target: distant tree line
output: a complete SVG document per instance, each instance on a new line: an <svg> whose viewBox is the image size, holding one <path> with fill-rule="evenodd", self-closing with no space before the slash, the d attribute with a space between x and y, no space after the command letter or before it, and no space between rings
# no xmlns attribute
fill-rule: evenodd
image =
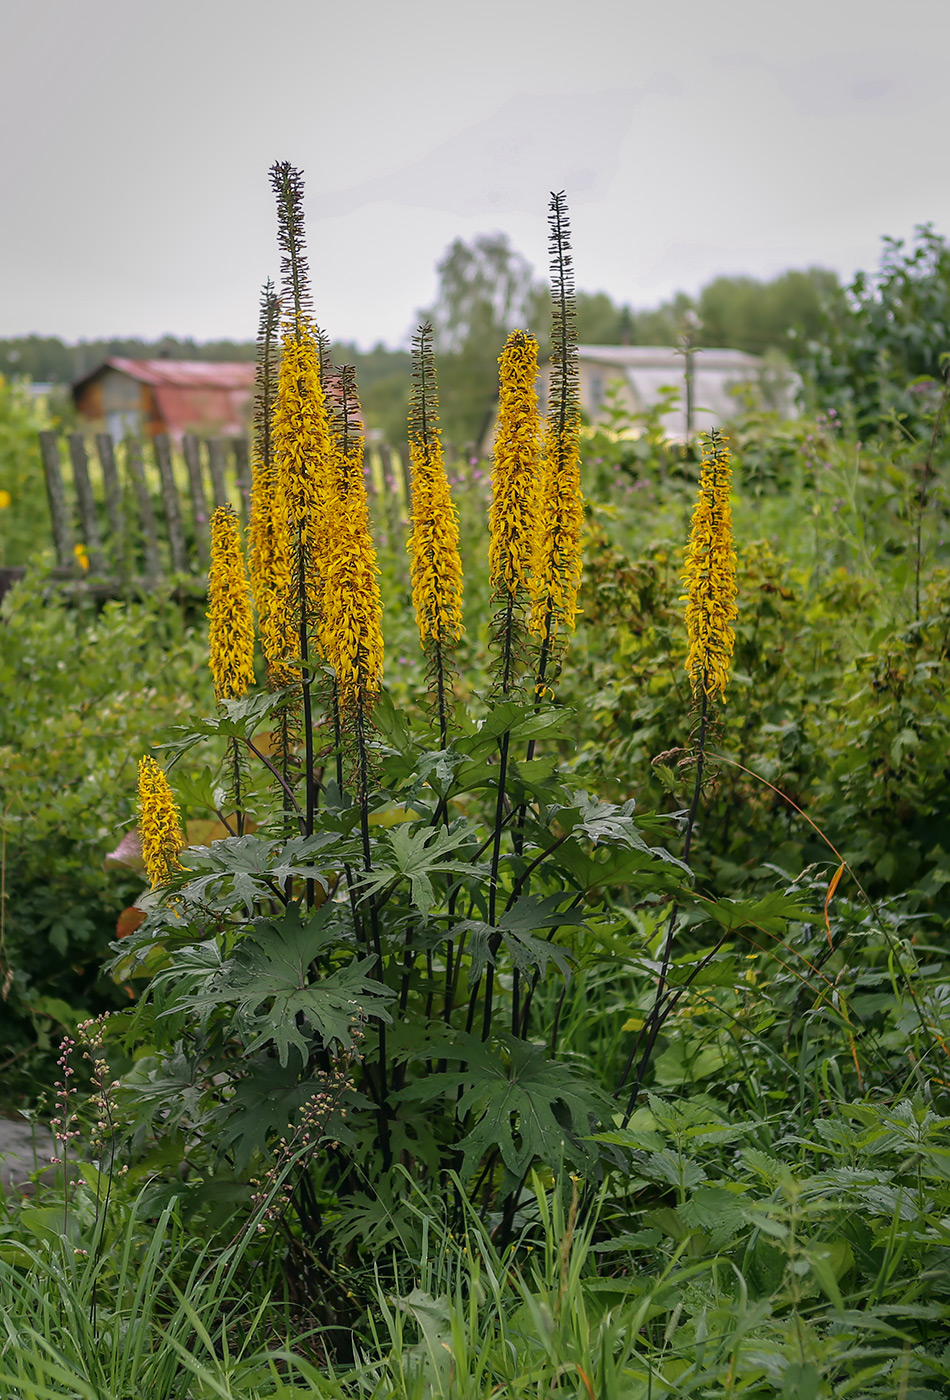
<svg viewBox="0 0 950 1400"><path fill-rule="evenodd" d="M915 376L940 377L939 357L950 345L950 246L928 225L923 225L911 246L886 238L879 273L860 273L849 287L842 287L835 273L818 267L787 271L767 281L748 276L718 276L693 297L680 293L652 309L640 310L613 300L607 293L580 291L577 296L577 327L580 344L678 345L687 333L695 345L733 348L756 353L781 352L804 374L819 404L834 404L866 423L892 412L910 412L916 402L905 386ZM508 331L518 326L533 329L545 353L549 316L547 288L526 258L501 233L454 241L439 262L436 300L417 317L431 320L435 330L443 427L446 440L462 448L478 439L492 410L497 385L497 359ZM31 336L0 340L0 374L66 385L108 357L232 360L253 360L255 343L164 338L158 341L116 338L67 344L56 337ZM410 354L378 344L368 352L344 341L333 346L333 359L356 367L367 424L393 442L404 440L409 387Z"/></svg>
<svg viewBox="0 0 950 1400"><path fill-rule="evenodd" d="M31 335L0 340L0 373L8 379L23 378L60 387L67 386L109 358L193 360L230 362L254 360L256 353L255 341L222 340L203 342L166 336L158 340L116 337L68 344L60 338ZM405 407L408 400L409 351L387 349L381 343L369 351L361 351L351 343L342 342L331 347L334 363L355 364L369 423L397 442L405 431Z"/></svg>
<svg viewBox="0 0 950 1400"><path fill-rule="evenodd" d="M747 276L717 276L694 298L681 292L655 309L641 310L614 301L605 291L577 293L577 331L580 344L679 345L687 332L694 344L738 349L758 353L780 351L796 362L805 346L820 334L824 316L836 314L844 299L836 273L816 267L802 271L792 270L766 281ZM419 315L428 317L435 326L443 418L447 436L462 442L477 440L492 405L497 374L497 356L509 330L517 326L531 328L539 338L543 355L549 317L547 289L525 257L512 247L505 234L479 235L470 244L456 239L438 265L438 289L435 304Z"/></svg>

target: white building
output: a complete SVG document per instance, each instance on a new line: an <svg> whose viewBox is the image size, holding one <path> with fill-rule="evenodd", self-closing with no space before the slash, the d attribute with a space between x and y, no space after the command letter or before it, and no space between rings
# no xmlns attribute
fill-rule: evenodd
<svg viewBox="0 0 950 1400"><path fill-rule="evenodd" d="M618 385L620 402L633 414L640 414L662 401L661 389L672 386L680 392L674 408L662 420L671 439L687 437L687 398L691 402L690 427L693 433L705 431L734 415L738 407L735 390L750 382L764 388L763 376L769 373L765 362L758 356L732 349L698 348L690 352L691 392L687 388L687 356L673 347L580 345L578 349L579 380L581 408L592 423L603 418L609 385ZM795 416L794 394L797 376L789 375L784 386L768 385L774 399L777 387L780 401L774 405L787 416Z"/></svg>

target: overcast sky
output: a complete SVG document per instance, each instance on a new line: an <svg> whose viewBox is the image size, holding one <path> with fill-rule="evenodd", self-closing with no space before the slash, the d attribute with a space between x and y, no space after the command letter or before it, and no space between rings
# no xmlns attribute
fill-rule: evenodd
<svg viewBox="0 0 950 1400"><path fill-rule="evenodd" d="M950 0L404 0L266 0L0 0L0 191L0 337L37 332L73 339L114 334L253 338L260 284L278 268L268 165L284 158L305 170L309 247L317 317L333 337L401 344L436 288L435 264L453 238L501 230L543 270L548 192L564 188L570 203L578 286L644 307L724 273L770 274L813 263L846 275L878 264L881 234L907 236L922 221L950 234L950 84L946 81Z"/></svg>

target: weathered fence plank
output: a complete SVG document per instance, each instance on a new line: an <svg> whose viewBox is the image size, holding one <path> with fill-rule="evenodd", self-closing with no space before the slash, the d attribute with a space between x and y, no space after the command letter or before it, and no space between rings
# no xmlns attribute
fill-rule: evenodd
<svg viewBox="0 0 950 1400"><path fill-rule="evenodd" d="M151 499L145 477L141 445L137 440L130 438L126 444L128 468L135 494L142 531L142 537L145 560L145 578L151 585L161 577L162 569L157 540L157 526Z"/></svg>
<svg viewBox="0 0 950 1400"><path fill-rule="evenodd" d="M234 438L233 443L233 449L237 482L240 496L242 520L246 527L249 519L252 481L249 458L249 450L247 438Z"/></svg>
<svg viewBox="0 0 950 1400"><path fill-rule="evenodd" d="M73 546L73 535L63 479L56 432L44 431L39 434L55 549L59 566L63 568L70 568L74 565Z"/></svg>
<svg viewBox="0 0 950 1400"><path fill-rule="evenodd" d="M164 434L157 434L153 441L155 457L160 475L166 523L168 531L172 570L176 573L187 572L187 558L183 525L177 488L174 477L169 437Z"/></svg>
<svg viewBox="0 0 950 1400"><path fill-rule="evenodd" d="M101 575L104 568L104 562L95 502L89 476L85 439L82 433L75 432L68 435L68 445L78 506L90 568L94 574Z"/></svg>
<svg viewBox="0 0 950 1400"><path fill-rule="evenodd" d="M126 579L128 571L127 567L126 534L122 498L122 489L115 456L113 440L111 434L97 434L95 439L97 452L104 482L106 514L110 530L109 551L121 578Z"/></svg>
<svg viewBox="0 0 950 1400"><path fill-rule="evenodd" d="M194 434L184 434L182 446L188 472L192 505L197 554L201 571L206 571L210 561L209 532L208 527L209 514L201 465L200 442Z"/></svg>
<svg viewBox="0 0 950 1400"><path fill-rule="evenodd" d="M229 501L225 473L226 468L225 445L221 439L213 438L207 440L209 467L212 483L213 498L216 507L227 505Z"/></svg>
<svg viewBox="0 0 950 1400"><path fill-rule="evenodd" d="M85 588L96 597L116 596L130 589L154 589L166 573L196 575L194 583L178 578L187 593L200 588L210 560L208 479L215 506L230 503L236 482L244 523L249 519L252 478L248 442L243 439L207 439L207 468L203 462L201 440L186 433L181 444L189 484L185 487L167 435L157 435L146 463L142 442L127 438L121 455L110 433L95 434L95 450L101 472L103 500L98 500L98 473L92 472L85 437L79 432L68 435L73 487L63 470L57 434L49 430L39 435L59 575L77 579L77 560L73 545L78 533L88 553L92 576ZM400 574L406 565L402 544L411 511L408 453L382 443L364 444L363 469L369 503L377 526L380 548L393 548ZM189 527L194 522L193 544Z"/></svg>

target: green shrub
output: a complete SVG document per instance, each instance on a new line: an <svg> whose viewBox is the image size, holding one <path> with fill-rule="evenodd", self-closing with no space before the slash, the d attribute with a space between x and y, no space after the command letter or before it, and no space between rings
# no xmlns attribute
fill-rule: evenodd
<svg viewBox="0 0 950 1400"><path fill-rule="evenodd" d="M210 691L201 637L203 632L164 596L145 603L107 603L100 611L62 598L42 572L34 573L6 597L0 617L0 782L4 880L2 969L4 1004L1 1058L15 1057L4 1083L9 1095L23 1090L40 1068L31 1050L43 1051L84 1012L122 1004L128 995L101 972L120 910L140 894L143 879L124 866L105 867L104 860L134 823L135 762L152 742L156 712L170 723Z"/></svg>

